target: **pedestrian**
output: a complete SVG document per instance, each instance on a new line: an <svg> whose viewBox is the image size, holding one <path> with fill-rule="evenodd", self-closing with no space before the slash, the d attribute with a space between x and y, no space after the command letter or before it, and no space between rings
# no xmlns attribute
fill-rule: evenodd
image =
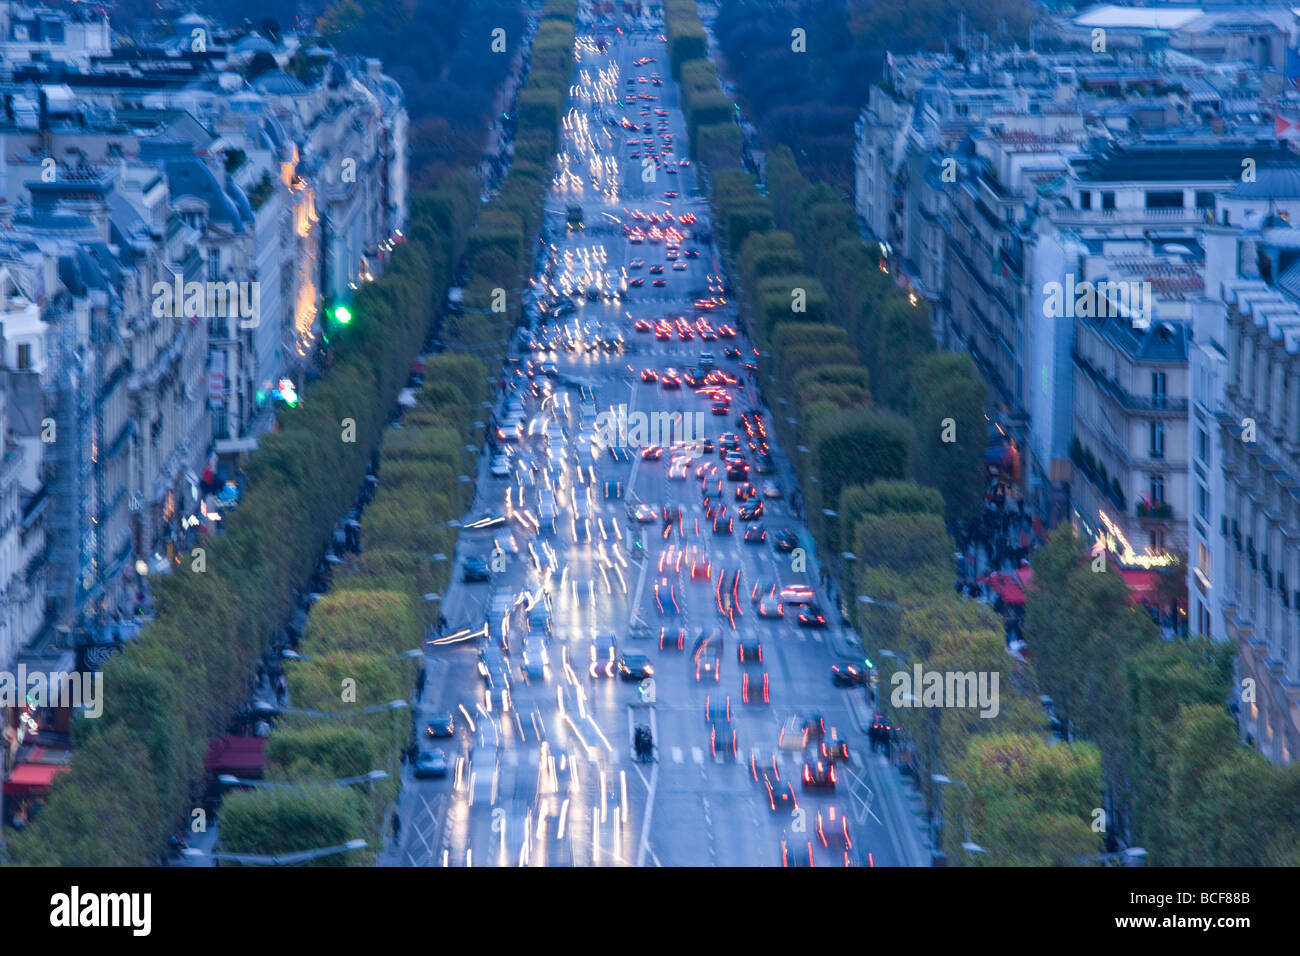
<svg viewBox="0 0 1300 956"><path fill-rule="evenodd" d="M397 811L395 809L392 816L392 830L395 844L398 841L400 832L400 818Z"/></svg>

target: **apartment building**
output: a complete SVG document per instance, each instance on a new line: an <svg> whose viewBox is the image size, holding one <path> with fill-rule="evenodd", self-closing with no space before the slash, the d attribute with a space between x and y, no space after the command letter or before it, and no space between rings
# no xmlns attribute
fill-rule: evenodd
<svg viewBox="0 0 1300 956"><path fill-rule="evenodd" d="M272 425L277 384L286 377L299 384L316 364L323 303L347 295L380 272L406 215L406 116L400 89L374 60L341 57L293 34L273 41L189 14L176 27L204 31L203 51L169 42L114 48L104 17L0 3L0 331L0 436L0 666L44 630L112 620L133 606L139 568L166 569L187 550L197 525L213 520L202 474L215 453L224 472Z"/></svg>

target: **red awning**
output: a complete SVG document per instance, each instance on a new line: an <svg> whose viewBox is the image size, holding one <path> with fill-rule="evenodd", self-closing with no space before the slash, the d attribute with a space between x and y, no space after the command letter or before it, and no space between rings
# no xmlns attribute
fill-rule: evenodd
<svg viewBox="0 0 1300 956"><path fill-rule="evenodd" d="M266 738L228 735L212 739L205 762L206 769L215 772L236 772L263 771L265 764Z"/></svg>
<svg viewBox="0 0 1300 956"><path fill-rule="evenodd" d="M1013 605L1023 605L1025 601L1025 595L1018 581L1012 576L999 572L989 576L989 582L994 592L1008 604Z"/></svg>
<svg viewBox="0 0 1300 956"><path fill-rule="evenodd" d="M1033 578L1033 569L1026 565L1019 568L1016 573L1018 579L1023 588L1030 588Z"/></svg>
<svg viewBox="0 0 1300 956"><path fill-rule="evenodd" d="M1156 571L1141 569L1121 569L1120 574L1128 588L1137 596L1154 596L1160 576Z"/></svg>
<svg viewBox="0 0 1300 956"><path fill-rule="evenodd" d="M3 790L4 796L40 796L49 792L55 776L70 769L67 765L23 763L15 766L9 778L4 782Z"/></svg>

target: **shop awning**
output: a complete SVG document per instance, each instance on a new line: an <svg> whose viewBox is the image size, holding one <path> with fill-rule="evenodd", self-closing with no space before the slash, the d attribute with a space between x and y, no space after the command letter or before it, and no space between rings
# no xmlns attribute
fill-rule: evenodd
<svg viewBox="0 0 1300 956"><path fill-rule="evenodd" d="M1026 565L1017 570L1016 575L1023 589L1031 586L1033 578L1033 569Z"/></svg>
<svg viewBox="0 0 1300 956"><path fill-rule="evenodd" d="M9 778L4 782L3 792L6 797L15 796L42 796L48 793L56 776L70 769L67 765L22 763L15 766Z"/></svg>
<svg viewBox="0 0 1300 956"><path fill-rule="evenodd" d="M1155 571L1144 569L1121 569L1120 574L1126 585L1136 597L1155 597L1160 575Z"/></svg>
<svg viewBox="0 0 1300 956"><path fill-rule="evenodd" d="M1020 584L1013 576L1000 572L989 575L989 583L995 594L1008 604L1013 605L1023 605L1025 601L1025 596Z"/></svg>
<svg viewBox="0 0 1300 956"><path fill-rule="evenodd" d="M206 770L214 772L260 773L265 767L265 738L227 735L212 740L205 761Z"/></svg>

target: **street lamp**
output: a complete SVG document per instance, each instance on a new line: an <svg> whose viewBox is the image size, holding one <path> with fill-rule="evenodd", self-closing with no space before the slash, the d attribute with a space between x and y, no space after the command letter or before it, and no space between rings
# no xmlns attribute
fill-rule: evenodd
<svg viewBox="0 0 1300 956"><path fill-rule="evenodd" d="M239 786L257 788L302 789L313 784L326 784L336 786L347 786L363 783L371 783L389 778L388 772L383 770L373 770L365 774L326 781L271 781L240 778L230 774L219 774L216 780L224 786L232 787Z"/></svg>
<svg viewBox="0 0 1300 956"><path fill-rule="evenodd" d="M267 855L232 853L211 853L195 848L185 848L181 852L184 857L191 859L211 858L217 860L228 860L253 865L281 866L294 865L323 857L351 851L367 849L369 845L365 839L353 839L342 845L327 847L276 855Z"/></svg>
<svg viewBox="0 0 1300 956"><path fill-rule="evenodd" d="M315 662L317 659L285 647L281 652L282 659L309 662ZM414 648L391 656L398 658L416 659L423 656L424 652L421 648Z"/></svg>
<svg viewBox="0 0 1300 956"><path fill-rule="evenodd" d="M408 709L410 705L406 700L392 700L385 704L369 706L348 712L329 712L305 709L290 708L276 709L279 714L289 714L327 719L347 719L359 714L371 714L404 709Z"/></svg>
<svg viewBox="0 0 1300 956"><path fill-rule="evenodd" d="M936 805L936 812L932 815L931 826L932 865L939 866L946 865L946 855L938 847L938 837L943 833L942 787L948 785L965 787L969 789L965 783L953 780L941 773L931 773L931 781L935 785Z"/></svg>

